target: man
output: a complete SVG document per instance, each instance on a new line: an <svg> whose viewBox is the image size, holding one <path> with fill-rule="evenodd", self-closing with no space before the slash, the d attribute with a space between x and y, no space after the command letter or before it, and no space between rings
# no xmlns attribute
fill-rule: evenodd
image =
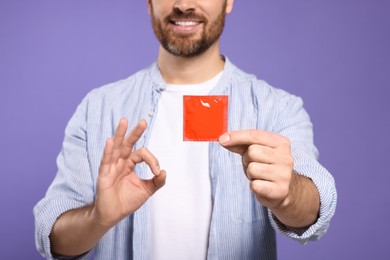
<svg viewBox="0 0 390 260"><path fill-rule="evenodd" d="M87 95L68 124L62 150L58 158L58 172L45 197L35 207L37 245L40 252L48 258L73 259L86 258L94 251L97 259L276 259L275 229L302 243L317 239L325 233L336 207L336 192L333 178L317 161L317 152L313 144L312 126L300 99L242 72L220 54L219 41L223 29L225 16L233 10L233 0L149 0L148 5L154 31L161 44L157 63L125 80L96 89ZM183 116L183 96L229 96L228 120L229 131L221 135L215 143L202 140L183 141ZM136 126L127 134L128 125Z"/></svg>

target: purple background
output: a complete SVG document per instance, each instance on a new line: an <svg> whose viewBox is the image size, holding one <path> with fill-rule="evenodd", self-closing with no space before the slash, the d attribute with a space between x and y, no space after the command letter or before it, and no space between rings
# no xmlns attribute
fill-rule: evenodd
<svg viewBox="0 0 390 260"><path fill-rule="evenodd" d="M337 210L328 232L321 241L302 246L279 235L278 255L280 259L389 259L389 197L389 153L390 137L389 103L390 91L390 2L385 0L271 1L237 0L233 12L228 18L223 38L222 50L235 64L276 86L287 90L302 97L315 125L315 141L321 153L321 161L333 174L336 180L339 197ZM145 1L119 0L115 1L91 0L76 1L36 0L0 0L0 158L1 162L0 215L1 234L0 253L2 259L41 259L35 249L32 208L44 194L56 171L55 159L61 147L65 125L81 100L90 89L125 77L148 65L155 60L158 46L151 29Z"/></svg>

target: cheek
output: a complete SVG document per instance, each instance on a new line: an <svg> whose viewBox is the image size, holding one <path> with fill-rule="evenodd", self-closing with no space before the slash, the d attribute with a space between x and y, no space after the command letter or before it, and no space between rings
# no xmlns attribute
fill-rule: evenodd
<svg viewBox="0 0 390 260"><path fill-rule="evenodd" d="M207 15L208 19L211 20L215 21L222 13L224 16L227 12L229 8L228 7L225 3L225 1L206 1L208 2L202 5L203 13Z"/></svg>
<svg viewBox="0 0 390 260"><path fill-rule="evenodd" d="M175 6L178 1L176 0L151 0L153 7L156 11L160 12L169 13L173 10Z"/></svg>

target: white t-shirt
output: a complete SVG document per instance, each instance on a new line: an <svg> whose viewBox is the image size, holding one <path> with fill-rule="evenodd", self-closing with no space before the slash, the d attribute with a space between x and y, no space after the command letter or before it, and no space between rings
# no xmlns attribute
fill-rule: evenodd
<svg viewBox="0 0 390 260"><path fill-rule="evenodd" d="M180 259L193 260L206 259L207 254L210 220L212 208L210 179L209 174L208 142L193 142L183 141L183 95L207 95L216 84L222 75L222 71L214 78L201 84L185 85L169 85L161 95L158 105L158 111L153 126L147 148L156 156L160 163L160 168L166 170L167 174L166 184L148 200L148 241L151 260L160 260L164 259L171 260Z"/></svg>

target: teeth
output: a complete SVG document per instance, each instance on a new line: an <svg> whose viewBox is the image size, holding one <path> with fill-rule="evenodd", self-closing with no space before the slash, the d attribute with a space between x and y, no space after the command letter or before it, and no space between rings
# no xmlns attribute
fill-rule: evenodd
<svg viewBox="0 0 390 260"><path fill-rule="evenodd" d="M175 24L181 26L187 27L191 26L195 26L198 25L198 22L190 21L176 21Z"/></svg>

